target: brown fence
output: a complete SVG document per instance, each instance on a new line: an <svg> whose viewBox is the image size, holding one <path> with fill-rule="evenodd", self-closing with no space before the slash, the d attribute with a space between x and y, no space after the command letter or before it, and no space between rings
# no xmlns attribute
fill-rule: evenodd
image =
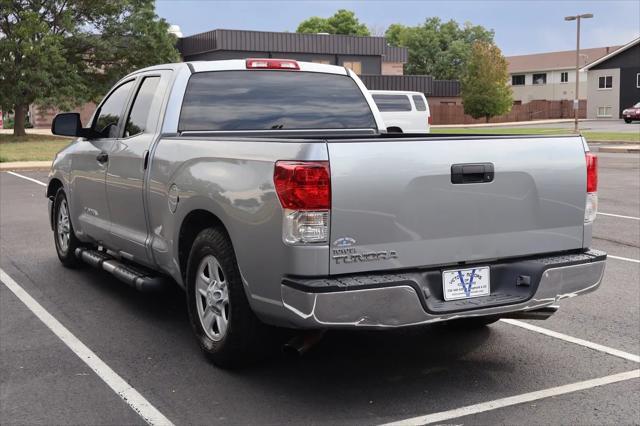
<svg viewBox="0 0 640 426"><path fill-rule="evenodd" d="M535 100L525 104L518 104L514 105L509 113L499 116L491 118L489 122L494 123L524 121L548 119L574 118L573 105L573 101L569 101L565 100L559 101ZM430 108L432 119L432 124L436 125L441 124L474 124L486 122L485 118L475 119L468 115L464 114L464 105L432 104ZM586 118L586 100L580 100L579 105L579 118Z"/></svg>
<svg viewBox="0 0 640 426"><path fill-rule="evenodd" d="M47 108L36 105L32 105L30 110L31 114L31 121L34 128L50 128L54 117L58 113L63 111L55 108ZM95 110L96 106L94 103L85 103L87 104L80 105L73 109L69 110L70 111L79 112L81 117L81 121L86 127Z"/></svg>

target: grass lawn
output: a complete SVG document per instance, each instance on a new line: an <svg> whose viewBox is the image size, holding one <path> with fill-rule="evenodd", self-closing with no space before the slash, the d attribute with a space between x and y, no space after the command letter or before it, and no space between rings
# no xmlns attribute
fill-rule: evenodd
<svg viewBox="0 0 640 426"><path fill-rule="evenodd" d="M432 128L432 133L461 134L471 133L480 134L512 134L519 135L523 134L538 135L571 134L571 130L559 128L504 128L497 127L493 128ZM601 132L583 131L582 135L586 138L588 142L609 141L621 141L640 142L640 132L636 133L608 132Z"/></svg>
<svg viewBox="0 0 640 426"><path fill-rule="evenodd" d="M53 136L34 134L28 134L23 137L17 137L7 134L0 134L0 162L27 161L53 160L55 154L71 142L72 139Z"/></svg>

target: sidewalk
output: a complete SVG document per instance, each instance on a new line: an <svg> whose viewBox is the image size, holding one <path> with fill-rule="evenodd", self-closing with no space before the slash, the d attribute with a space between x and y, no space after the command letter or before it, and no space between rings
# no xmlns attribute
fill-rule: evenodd
<svg viewBox="0 0 640 426"><path fill-rule="evenodd" d="M469 128L478 127L478 128L487 127L520 126L535 125L544 124L567 123L573 123L575 119L571 118L572 119L547 119L543 120L521 121L512 122L492 123L464 124L433 125L430 127L435 128ZM588 121L587 119L579 119L579 122Z"/></svg>
<svg viewBox="0 0 640 426"><path fill-rule="evenodd" d="M28 128L30 129L25 129L26 133L29 134L52 135L51 130L48 128ZM0 134L13 134L13 129L0 129Z"/></svg>
<svg viewBox="0 0 640 426"><path fill-rule="evenodd" d="M0 171L25 170L50 170L52 162L50 161L21 161L19 162L0 162Z"/></svg>

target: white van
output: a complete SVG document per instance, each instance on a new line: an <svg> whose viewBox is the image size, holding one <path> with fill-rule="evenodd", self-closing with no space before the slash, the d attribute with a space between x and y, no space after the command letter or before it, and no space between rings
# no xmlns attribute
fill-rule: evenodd
<svg viewBox="0 0 640 426"><path fill-rule="evenodd" d="M403 133L426 133L430 132L431 117L428 103L423 93L419 92L401 91L371 90L370 92L382 116L388 132Z"/></svg>

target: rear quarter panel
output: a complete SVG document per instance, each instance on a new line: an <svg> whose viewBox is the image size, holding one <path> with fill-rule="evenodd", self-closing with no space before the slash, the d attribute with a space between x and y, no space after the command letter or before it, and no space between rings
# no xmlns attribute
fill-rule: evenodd
<svg viewBox="0 0 640 426"><path fill-rule="evenodd" d="M281 309L280 282L284 273L303 275L328 275L328 246L291 247L284 244L282 238L282 210L273 185L274 163L279 160L328 160L325 142L230 139L217 138L199 139L180 137L160 138L156 146L150 166L149 185L149 217L151 233L151 245L155 261L162 270L184 285L179 263L178 244L181 225L188 214L195 210L206 210L219 218L229 234L250 301L256 313L268 315L269 310ZM179 200L175 213L169 209L169 192L172 187Z"/></svg>

